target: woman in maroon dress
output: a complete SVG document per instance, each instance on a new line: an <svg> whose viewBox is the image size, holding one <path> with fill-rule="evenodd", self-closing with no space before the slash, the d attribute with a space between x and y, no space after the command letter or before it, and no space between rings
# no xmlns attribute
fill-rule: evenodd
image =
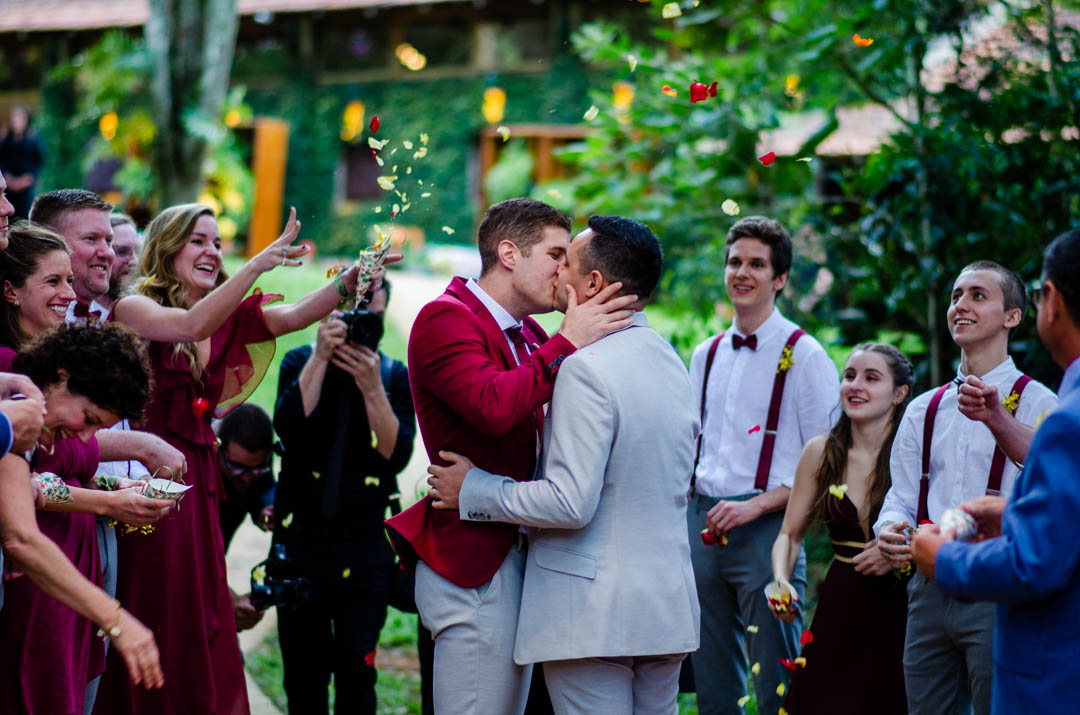
<svg viewBox="0 0 1080 715"><path fill-rule="evenodd" d="M76 488L94 476L99 455L92 434L122 418L141 418L150 392L150 374L146 354L135 335L120 327L62 323L22 347L18 356L8 347L0 348L0 369L27 374L45 395L46 417L39 443L30 460L34 472L53 472ZM93 623L49 596L27 578L17 578L6 583L4 607L0 612L0 712L81 715L86 683L104 668L104 648ZM94 515L86 513L52 513L38 512L38 528L55 542L83 576L99 587L101 582ZM104 627L114 633L117 648L129 656L132 646L154 649L152 634L117 606ZM20 290L25 303L33 304L33 297Z"/></svg>
<svg viewBox="0 0 1080 715"><path fill-rule="evenodd" d="M826 522L835 556L821 587L818 606L799 661L786 665L794 670L784 708L792 715L827 712L831 715L907 712L902 663L907 608L906 578L897 578L888 562L881 557L870 532L891 483L889 461L892 443L914 381L912 365L898 349L881 343L863 343L855 347L841 376L842 415L830 433L810 439L801 454L783 524L772 551L773 578L794 593L789 583L807 529L815 519ZM789 622L798 616L798 608L779 611L769 602L776 617Z"/></svg>
<svg viewBox="0 0 1080 715"><path fill-rule="evenodd" d="M187 462L186 482L191 485L178 512L162 520L151 534L123 534L119 541L118 597L158 635L167 685L161 691L137 692L109 661L95 708L95 713L215 713L231 715L248 712L245 680L236 633L234 612L226 581L226 569L218 516L222 487L215 459L215 435L209 422L246 398L259 383L273 355L275 337L302 328L323 317L355 289L357 271L351 268L330 284L291 305L264 307L272 298L258 293L240 301L260 273L277 265L297 265L305 249L290 246L300 228L293 211L284 235L227 280L222 270L221 240L212 210L196 203L167 208L147 226L140 272L145 276L136 295L120 299L112 315L148 340L155 387L145 426L183 452ZM178 334L178 325L195 314L221 315L221 307L231 305L220 324L209 333Z"/></svg>

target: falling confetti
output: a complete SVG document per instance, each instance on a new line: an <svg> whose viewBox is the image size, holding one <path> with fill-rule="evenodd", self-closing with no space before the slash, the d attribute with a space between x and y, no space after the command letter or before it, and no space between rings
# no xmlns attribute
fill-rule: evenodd
<svg viewBox="0 0 1080 715"><path fill-rule="evenodd" d="M805 668L806 666L806 658L804 657L799 657L794 660L795 664L799 666L800 667Z"/></svg>
<svg viewBox="0 0 1080 715"><path fill-rule="evenodd" d="M595 105L591 105L588 110L584 113L583 118L587 121L591 121L597 117L599 113L599 108Z"/></svg>
<svg viewBox="0 0 1080 715"><path fill-rule="evenodd" d="M422 193L421 194L421 198L427 198L431 196L432 194L429 192L424 192Z"/></svg>
<svg viewBox="0 0 1080 715"><path fill-rule="evenodd" d="M842 500L846 494L848 488L848 484L831 484L828 489L829 493L838 500Z"/></svg>
<svg viewBox="0 0 1080 715"><path fill-rule="evenodd" d="M291 524L293 520L294 516L291 512L281 522L282 528L288 528Z"/></svg>
<svg viewBox="0 0 1080 715"><path fill-rule="evenodd" d="M738 203L731 199L726 199L721 206L723 213L730 216L734 216L740 214L740 207ZM751 434L754 430L752 428L750 432ZM760 428L759 424L757 427Z"/></svg>
<svg viewBox="0 0 1080 715"><path fill-rule="evenodd" d="M510 138L511 132L509 128L504 125L497 127L496 132L500 136L501 136L504 143Z"/></svg>
<svg viewBox="0 0 1080 715"><path fill-rule="evenodd" d="M665 4L662 9L662 17L665 19L670 19L678 17L682 15L681 8L677 2L671 2Z"/></svg>
<svg viewBox="0 0 1080 715"><path fill-rule="evenodd" d="M852 38L854 44L860 47L867 47L873 44L874 39L869 37L863 38L857 33L855 33Z"/></svg>
<svg viewBox="0 0 1080 715"><path fill-rule="evenodd" d="M776 158L775 152L771 151L758 157L758 159L764 166L768 166L774 162Z"/></svg>
<svg viewBox="0 0 1080 715"><path fill-rule="evenodd" d="M749 625L746 630L750 633L754 634L758 633L759 629L760 628L756 625Z"/></svg>
<svg viewBox="0 0 1080 715"><path fill-rule="evenodd" d="M446 234L451 235L455 234L455 230L453 228L443 225L442 229Z"/></svg>
<svg viewBox="0 0 1080 715"><path fill-rule="evenodd" d="M372 132L373 133L377 133L381 123L380 122L378 115L374 115L371 120L369 126Z"/></svg>
<svg viewBox="0 0 1080 715"><path fill-rule="evenodd" d="M745 706L750 700L750 695L744 695L737 700L737 704L740 708Z"/></svg>
<svg viewBox="0 0 1080 715"><path fill-rule="evenodd" d="M200 397L194 399L192 403L192 411L196 418L201 419L211 408L210 402L205 398Z"/></svg>
<svg viewBox="0 0 1080 715"><path fill-rule="evenodd" d="M637 57L629 53L626 57L628 64L629 64L630 72L634 72L638 63Z"/></svg>
<svg viewBox="0 0 1080 715"><path fill-rule="evenodd" d="M563 194L559 190L552 188L553 189L548 189L547 194L553 198L557 200L561 200L563 198Z"/></svg>
<svg viewBox="0 0 1080 715"><path fill-rule="evenodd" d="M777 685L776 691L777 695L782 697L786 691L786 685L782 682Z"/></svg>
<svg viewBox="0 0 1080 715"><path fill-rule="evenodd" d="M394 182L397 178L396 174L388 177L383 176L377 177L377 182L380 188L387 191L393 190L395 186Z"/></svg>
<svg viewBox="0 0 1080 715"><path fill-rule="evenodd" d="M809 163L813 161L813 157L802 157L795 160L798 162L807 163Z"/></svg>
<svg viewBox="0 0 1080 715"><path fill-rule="evenodd" d="M412 150L414 145L413 142L407 140L402 142L403 145L406 150Z"/></svg>
<svg viewBox="0 0 1080 715"><path fill-rule="evenodd" d="M422 145L426 146L428 143L429 139L429 135L426 133L421 133L420 136L420 140Z"/></svg>
<svg viewBox="0 0 1080 715"><path fill-rule="evenodd" d="M755 662L751 667L751 671L754 676L759 676L761 667L759 662Z"/></svg>
<svg viewBox="0 0 1080 715"><path fill-rule="evenodd" d="M786 709L781 706L778 711L778 715L788 715Z"/></svg>
<svg viewBox="0 0 1080 715"><path fill-rule="evenodd" d="M351 575L351 569L347 567L343 570L342 574L342 578L344 579L348 579Z"/></svg>
<svg viewBox="0 0 1080 715"><path fill-rule="evenodd" d="M664 85L662 88L662 92L666 95L670 97L677 97L677 90L673 89L670 85Z"/></svg>
<svg viewBox="0 0 1080 715"><path fill-rule="evenodd" d="M376 162L379 167L383 167L384 165L384 160L376 155L375 160Z"/></svg>
<svg viewBox="0 0 1080 715"><path fill-rule="evenodd" d="M802 632L800 639L801 645L805 646L806 645L813 642L813 633L808 629Z"/></svg>
<svg viewBox="0 0 1080 715"><path fill-rule="evenodd" d="M428 152L427 146L421 146L413 155L413 159L416 160L424 158Z"/></svg>
<svg viewBox="0 0 1080 715"><path fill-rule="evenodd" d="M795 671L797 667L793 660L785 658L777 658L783 667L793 672ZM781 696L784 693L778 692Z"/></svg>
<svg viewBox="0 0 1080 715"><path fill-rule="evenodd" d="M378 140L373 137L368 137L368 143L369 147L374 150L380 150L384 148L389 142L389 140Z"/></svg>

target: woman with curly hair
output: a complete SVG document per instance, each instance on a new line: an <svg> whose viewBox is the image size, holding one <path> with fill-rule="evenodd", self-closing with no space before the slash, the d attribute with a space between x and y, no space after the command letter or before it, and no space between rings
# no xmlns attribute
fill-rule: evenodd
<svg viewBox="0 0 1080 715"><path fill-rule="evenodd" d="M119 299L112 315L148 341L155 386L144 428L164 438L186 456L188 490L182 508L161 522L152 534L124 534L119 540L118 597L160 636L166 684L162 691L138 691L111 666L102 678L95 713L248 713L245 679L236 634L236 621L228 588L218 510L222 493L211 420L243 401L256 388L272 358L275 337L314 324L357 288L355 267L292 305L268 305L275 297L259 293L243 298L257 275L278 265L297 265L305 249L290 246L300 228L293 210L283 236L227 279L222 267L221 239L212 210L202 204L185 204L163 210L145 230L138 294ZM195 315L222 318L214 330L188 330Z"/></svg>
<svg viewBox="0 0 1080 715"><path fill-rule="evenodd" d="M879 554L871 529L891 484L889 462L891 447L914 382L913 365L898 349L888 344L866 342L855 346L844 368L840 390L843 414L830 432L809 440L800 456L782 527L772 549L773 578L794 593L789 581L809 526L816 521L827 524L835 556L821 587L819 603L799 663L785 664L794 670L784 708L791 713L860 714L870 712L903 714L907 712L902 663L907 609L906 578L894 577L891 565ZM771 600L768 605L777 618L789 622L800 616L798 607L779 610Z"/></svg>
<svg viewBox="0 0 1080 715"><path fill-rule="evenodd" d="M36 338L20 344L20 352L12 358L11 348L2 348L3 367L27 375L43 392L47 412L39 441L29 461L34 472L53 472L76 487L94 477L98 451L91 444L94 432L123 418L138 419L143 415L150 391L150 371L145 351L134 334L118 325L66 324L61 320L53 328L35 332ZM28 578L17 578L6 583L4 607L0 612L0 712L82 714L86 683L104 668L104 649L93 622L53 598ZM50 537L84 577L99 587L101 580L94 515L80 512L86 504L53 504L56 512L38 512L38 525L42 533ZM147 676L146 687L159 685L158 655L152 634L116 602L111 614L99 624L109 633L116 650L127 663L136 682ZM98 600L105 595L82 588L85 597ZM42 264L48 267L57 256L46 256ZM21 239L16 228L11 242Z"/></svg>

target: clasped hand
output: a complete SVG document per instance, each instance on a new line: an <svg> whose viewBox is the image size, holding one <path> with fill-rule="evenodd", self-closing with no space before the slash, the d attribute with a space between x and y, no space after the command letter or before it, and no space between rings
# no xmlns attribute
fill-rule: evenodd
<svg viewBox="0 0 1080 715"><path fill-rule="evenodd" d="M439 451L439 458L447 462L447 466L442 466L433 464L428 467L428 473L432 475L427 481L430 486L428 495L433 501L433 507L437 509L457 509L459 505L458 500L462 485L469 470L476 467L468 458L450 451Z"/></svg>

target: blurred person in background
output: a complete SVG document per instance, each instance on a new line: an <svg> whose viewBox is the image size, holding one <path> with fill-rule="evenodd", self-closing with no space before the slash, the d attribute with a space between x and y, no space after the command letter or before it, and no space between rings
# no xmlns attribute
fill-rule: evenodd
<svg viewBox="0 0 1080 715"><path fill-rule="evenodd" d="M9 125L0 133L0 169L7 181L8 198L14 206L15 218L27 218L33 201L36 180L44 165L45 154L42 142L31 125L31 115L29 110L24 104L17 104L11 109Z"/></svg>

